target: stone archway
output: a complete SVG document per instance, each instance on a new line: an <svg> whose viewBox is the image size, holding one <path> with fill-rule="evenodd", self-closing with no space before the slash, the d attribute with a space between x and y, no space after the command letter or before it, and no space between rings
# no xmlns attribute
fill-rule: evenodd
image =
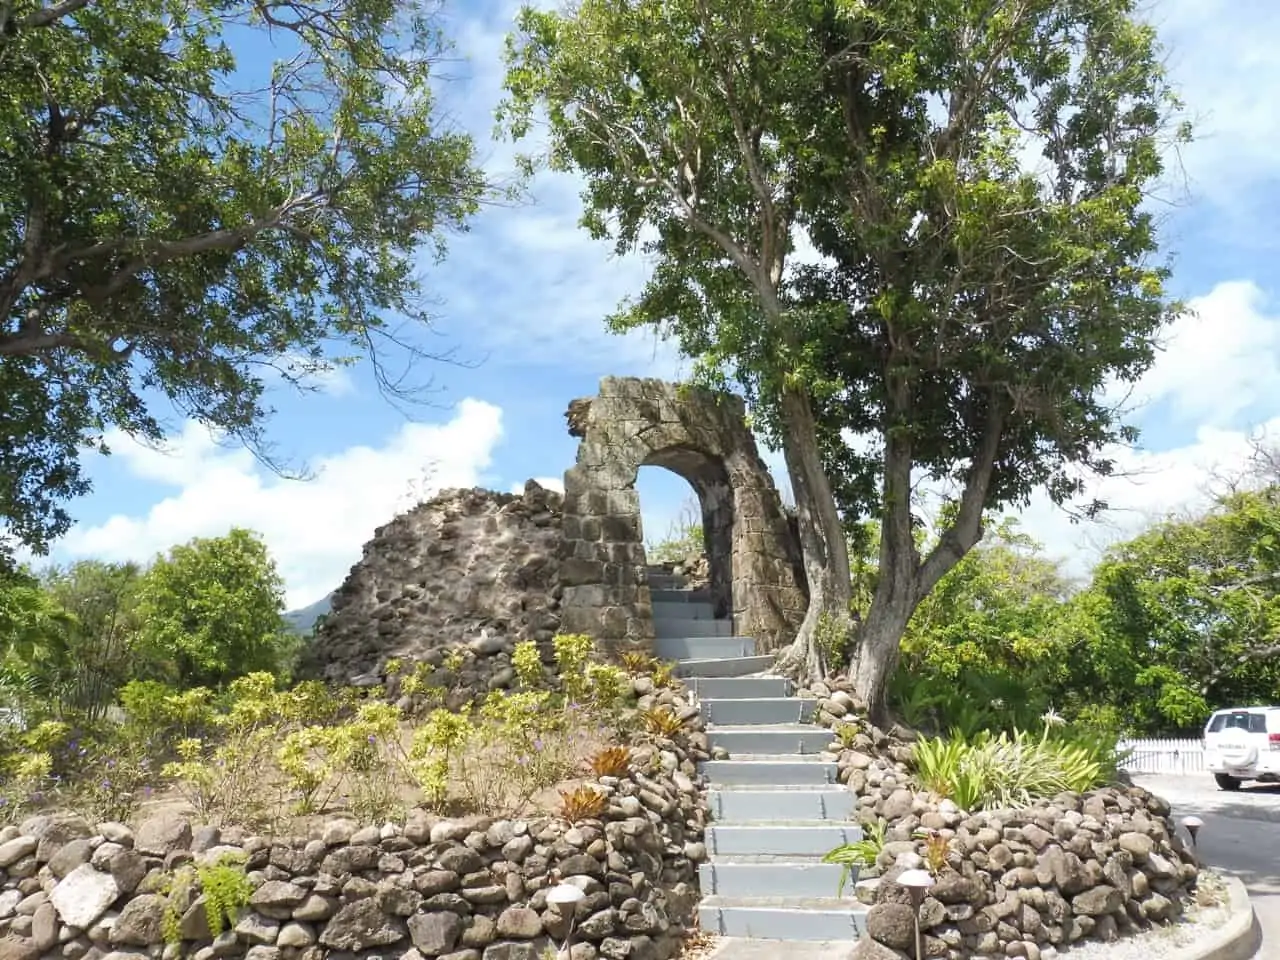
<svg viewBox="0 0 1280 960"><path fill-rule="evenodd" d="M636 478L640 466L663 466L687 480L699 497L711 571L711 589L718 616L732 616L736 633L755 637L761 652L773 652L792 640L808 606L798 548L776 490L746 424L744 403L732 395L645 378L603 378L597 397L572 401L567 414L570 434L581 439L575 465L566 471L560 578L563 586L561 630L588 633L615 649L650 642L653 637L652 607L646 569Z"/></svg>

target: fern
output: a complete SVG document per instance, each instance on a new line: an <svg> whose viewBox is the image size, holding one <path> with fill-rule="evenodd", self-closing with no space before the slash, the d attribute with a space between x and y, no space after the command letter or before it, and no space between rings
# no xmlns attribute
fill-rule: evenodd
<svg viewBox="0 0 1280 960"><path fill-rule="evenodd" d="M240 911L248 904L254 889L244 871L242 858L234 854L225 854L216 863L197 867L197 873L205 900L206 915L210 931L215 938L237 922Z"/></svg>

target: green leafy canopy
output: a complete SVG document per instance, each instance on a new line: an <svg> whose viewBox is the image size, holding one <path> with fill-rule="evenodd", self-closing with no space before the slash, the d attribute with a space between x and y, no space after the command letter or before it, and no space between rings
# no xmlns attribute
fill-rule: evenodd
<svg viewBox="0 0 1280 960"><path fill-rule="evenodd" d="M1150 366L1160 329L1181 308L1166 297L1155 223L1144 201L1162 177L1162 148L1189 135L1169 121L1180 107L1165 81L1156 35L1129 0L582 0L561 13L524 9L510 44L503 125L519 138L544 111L550 125L549 163L584 176L584 227L652 260L651 281L611 319L618 329L648 324L670 333L710 381L736 384L788 457L813 603L841 612L850 595L837 504L848 522L871 515L882 523L878 585L854 652L858 691L877 711L900 638L916 605L981 537L983 514L1044 488L1060 503L1081 492L1081 470L1110 471L1109 445L1133 438L1110 401L1107 387L1133 381ZM913 477L954 484L950 522L923 557L914 540Z"/></svg>
<svg viewBox="0 0 1280 960"><path fill-rule="evenodd" d="M395 334L392 319L426 320L416 255L424 243L440 254L445 231L463 226L488 190L474 160L472 140L437 123L431 71L444 46L429 7L390 0L70 0L47 6L36 0L13 0L0 6L0 296L0 513L12 537L40 550L70 523L63 502L87 490L79 456L113 428L154 441L166 432L154 405L158 398L263 452L264 388L270 375L303 384L351 351L372 354L383 388L404 389L376 359L376 347L391 340L422 356ZM234 50L252 51L252 62L238 62Z"/></svg>

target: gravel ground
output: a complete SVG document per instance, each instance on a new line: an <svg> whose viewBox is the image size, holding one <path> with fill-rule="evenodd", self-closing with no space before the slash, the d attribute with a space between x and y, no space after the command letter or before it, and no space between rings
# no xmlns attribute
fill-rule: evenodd
<svg viewBox="0 0 1280 960"><path fill-rule="evenodd" d="M1046 951L1041 954L1047 960L1055 956L1072 960L1154 960L1195 943L1204 937L1206 933L1221 926L1230 917L1225 905L1192 906L1177 924L1151 930L1135 936L1128 936L1114 943L1088 942L1059 950L1056 954ZM1207 871L1201 876L1201 887L1225 900L1225 891L1215 875Z"/></svg>

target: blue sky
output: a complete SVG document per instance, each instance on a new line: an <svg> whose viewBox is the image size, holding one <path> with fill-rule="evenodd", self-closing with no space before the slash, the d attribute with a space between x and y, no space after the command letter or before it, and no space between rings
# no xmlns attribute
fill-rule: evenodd
<svg viewBox="0 0 1280 960"><path fill-rule="evenodd" d="M443 264L423 264L426 287L437 303L438 326L423 345L452 351L469 366L433 365L414 374L438 387L432 406L411 410L411 420L380 396L367 368L343 371L303 397L278 389L270 434L280 454L309 465L314 478L305 482L275 478L242 449L219 447L199 427L175 422L175 440L164 454L119 439L113 457L93 459L94 494L74 504L77 526L55 547L54 560L146 558L176 542L243 524L264 533L286 579L290 606L310 603L339 584L377 526L441 486L518 487L529 477L558 479L573 459L577 443L565 432L563 414L571 398L593 394L604 374L678 377L688 365L651 336L616 337L606 333L601 319L645 278L645 265L637 259L618 260L578 229L577 183L567 175L542 175L532 186L530 204L483 211L468 233L452 238ZM1280 428L1280 309L1272 267L1280 247L1280 114L1280 68L1271 51L1280 30L1280 6L1267 1L1161 0L1150 8L1170 51L1170 67L1197 123L1198 139L1180 155L1186 181L1171 181L1164 236L1176 256L1175 293L1191 300L1197 313L1174 326L1164 355L1139 389L1142 448L1118 453L1127 474L1094 488L1115 507L1104 523L1079 526L1039 499L1022 514L1026 528L1081 572L1099 548L1154 515L1202 497L1208 470L1240 463L1250 429ZM513 3L452 4L445 16L463 61L449 66L444 106L453 120L476 134L482 155L495 173L509 169L512 146L490 141L493 108L499 96L501 41L517 9ZM646 467L639 481L647 535L665 534L691 493L681 480ZM777 476L781 458L768 456Z"/></svg>

